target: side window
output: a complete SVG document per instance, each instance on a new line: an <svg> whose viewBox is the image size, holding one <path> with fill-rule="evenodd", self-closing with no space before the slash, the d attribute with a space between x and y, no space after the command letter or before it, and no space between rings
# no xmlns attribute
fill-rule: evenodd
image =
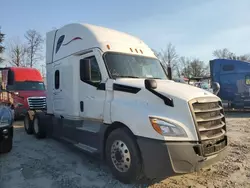
<svg viewBox="0 0 250 188"><path fill-rule="evenodd" d="M223 71L230 71L234 70L234 65L224 65L223 67Z"/></svg>
<svg viewBox="0 0 250 188"><path fill-rule="evenodd" d="M250 85L250 75L247 75L245 78L245 83L246 85Z"/></svg>
<svg viewBox="0 0 250 188"><path fill-rule="evenodd" d="M93 56L84 59L80 61L80 77L81 81L88 83L92 85L98 85L101 81L101 74L96 58ZM90 65L88 68L84 65L89 61ZM88 74L88 78L87 79L86 74Z"/></svg>
<svg viewBox="0 0 250 188"><path fill-rule="evenodd" d="M56 48L56 52L55 52L56 54L59 50L62 44L65 37L65 35L61 35L63 36L60 36L57 42Z"/></svg>
<svg viewBox="0 0 250 188"><path fill-rule="evenodd" d="M60 85L60 74L59 70L57 70L55 71L54 80L54 85L55 89L59 89Z"/></svg>
<svg viewBox="0 0 250 188"><path fill-rule="evenodd" d="M8 82L7 80L8 85L13 85L14 83L14 72L11 70L9 70L8 73Z"/></svg>

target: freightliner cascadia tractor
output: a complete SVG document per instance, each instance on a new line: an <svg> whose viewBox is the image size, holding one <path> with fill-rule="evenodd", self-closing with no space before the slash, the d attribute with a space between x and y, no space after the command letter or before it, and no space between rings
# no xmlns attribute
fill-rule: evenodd
<svg viewBox="0 0 250 188"><path fill-rule="evenodd" d="M42 105L44 101L38 97L37 104L31 106L24 120L26 132L34 135L39 139L49 137L60 139L65 141L84 151L97 156L106 161L115 177L122 182L127 183L133 182L143 177L152 178L163 178L180 174L193 172L221 160L226 154L227 140L225 116L220 98L207 91L186 84L178 83L168 79L167 73L150 48L141 40L128 34L97 26L86 24L79 24L75 23L66 25L61 28L47 33L46 48L46 61L47 83L46 108Z"/></svg>

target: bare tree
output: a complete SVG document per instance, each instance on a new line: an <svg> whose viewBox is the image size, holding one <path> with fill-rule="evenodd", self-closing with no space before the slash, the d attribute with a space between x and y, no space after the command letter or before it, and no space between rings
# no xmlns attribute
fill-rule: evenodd
<svg viewBox="0 0 250 188"><path fill-rule="evenodd" d="M250 54L244 54L246 55L242 55L238 57L238 60L245 61L246 61L250 62Z"/></svg>
<svg viewBox="0 0 250 188"><path fill-rule="evenodd" d="M179 58L179 68L182 76L184 76L188 78L191 74L190 65L190 59L183 56Z"/></svg>
<svg viewBox="0 0 250 188"><path fill-rule="evenodd" d="M41 71L42 77L45 77L46 75L46 66L47 65L43 64L41 66Z"/></svg>
<svg viewBox="0 0 250 188"><path fill-rule="evenodd" d="M181 57L179 60L179 62L181 66L181 74L186 77L188 78L193 77L199 77L208 76L209 74L209 66L204 64L204 62L198 59L196 59L190 60L190 59L185 57Z"/></svg>
<svg viewBox="0 0 250 188"><path fill-rule="evenodd" d="M213 56L217 58L224 59L232 58L232 56L235 56L226 48L222 49L215 50L213 53Z"/></svg>
<svg viewBox="0 0 250 188"><path fill-rule="evenodd" d="M219 49L214 51L213 54L214 57L222 59L238 60L245 61L250 61L250 54L247 54L238 56L234 53L230 51L226 48L222 49Z"/></svg>
<svg viewBox="0 0 250 188"><path fill-rule="evenodd" d="M162 49L160 54L159 54L163 62L168 66L169 66L174 69L176 66L178 56L176 51L175 46L174 46L170 43L168 44L166 49Z"/></svg>
<svg viewBox="0 0 250 188"><path fill-rule="evenodd" d="M8 46L7 50L9 62L11 65L19 67L24 66L26 66L25 61L25 56L27 51L25 46L20 41L17 37L16 39L14 39L10 40Z"/></svg>
<svg viewBox="0 0 250 188"><path fill-rule="evenodd" d="M0 56L1 54L0 59L0 63L4 61L4 59L2 57L2 53L3 53L5 48L4 47L2 44L3 43L5 34L4 35L1 31L1 26L0 28Z"/></svg>
<svg viewBox="0 0 250 188"><path fill-rule="evenodd" d="M25 35L25 37L27 41L27 52L29 64L30 67L34 67L33 66L38 60L42 60L43 58L43 56L41 54L42 49L42 45L44 41L44 40L40 33L35 30L28 30Z"/></svg>
<svg viewBox="0 0 250 188"><path fill-rule="evenodd" d="M202 60L201 62L199 59L193 59L190 63L189 67L191 74L191 76L195 77L199 77L208 76L209 72L209 68L207 64L207 67Z"/></svg>
<svg viewBox="0 0 250 188"><path fill-rule="evenodd" d="M157 57L162 63L165 69L166 68L169 66L172 68L173 72L176 72L179 77L181 72L178 64L178 55L177 53L174 45L171 44L173 43L168 43L166 49L162 49L161 52L158 52L154 51L154 52Z"/></svg>

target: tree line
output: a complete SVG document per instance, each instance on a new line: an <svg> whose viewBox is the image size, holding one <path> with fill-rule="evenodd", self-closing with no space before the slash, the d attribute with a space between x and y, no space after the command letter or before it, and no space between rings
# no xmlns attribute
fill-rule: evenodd
<svg viewBox="0 0 250 188"><path fill-rule="evenodd" d="M5 46L3 46L3 42L5 38L5 34L2 33L0 27L0 62L4 62L3 54L4 50L7 57L5 61L9 63L11 66L24 67L34 67L34 66L38 61L43 60L44 57L42 53L44 39L41 34L37 31L32 29L28 30L24 35L25 42L21 42L21 40L17 37L18 38L13 38L8 41L7 41Z"/></svg>
<svg viewBox="0 0 250 188"><path fill-rule="evenodd" d="M3 46L3 42L5 38L5 34L1 32L1 26L0 28L0 63L4 61L3 52L6 51L7 58L7 62L13 66L22 67L33 67L37 62L42 61L44 57L42 53L42 48L44 43L44 39L41 34L37 31L32 29L28 30L24 35L25 41L26 42L22 43L19 38L12 39L8 41L6 46ZM173 75L179 77L183 76L188 78L191 77L198 77L209 76L209 65L203 61L197 58L191 58L178 55L175 47L172 43L168 43L166 49L162 49L160 52L153 50L155 54L159 59L162 63L165 68L171 67L173 71ZM250 54L237 55L226 48L222 49L213 50L212 54L214 58L227 59L247 61L250 62ZM45 65L41 65L42 68Z"/></svg>
<svg viewBox="0 0 250 188"><path fill-rule="evenodd" d="M165 68L170 67L171 67L173 72L175 76L179 77L183 76L188 78L193 77L202 77L209 76L210 73L209 68L210 70L209 64L197 58L190 58L178 55L175 47L172 43L168 43L166 49L162 49L159 53L155 50L153 50L155 54L162 63ZM218 49L213 51L212 54L214 58L223 59L239 60L244 61L250 62L250 54L238 55L230 51L226 48L222 48L224 49Z"/></svg>

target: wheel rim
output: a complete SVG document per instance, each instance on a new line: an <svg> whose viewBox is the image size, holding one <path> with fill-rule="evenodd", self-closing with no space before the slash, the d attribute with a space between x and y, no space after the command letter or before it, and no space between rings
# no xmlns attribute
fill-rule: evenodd
<svg viewBox="0 0 250 188"><path fill-rule="evenodd" d="M118 171L123 172L127 172L129 170L131 163L131 157L130 152L128 148L124 142L120 140L117 140L112 144L111 149L111 157L113 164Z"/></svg>
<svg viewBox="0 0 250 188"><path fill-rule="evenodd" d="M36 117L34 120L34 129L35 133L38 133L39 131L38 125L38 121Z"/></svg>
<svg viewBox="0 0 250 188"><path fill-rule="evenodd" d="M24 125L27 130L29 129L29 125L28 118L27 115L24 120Z"/></svg>

